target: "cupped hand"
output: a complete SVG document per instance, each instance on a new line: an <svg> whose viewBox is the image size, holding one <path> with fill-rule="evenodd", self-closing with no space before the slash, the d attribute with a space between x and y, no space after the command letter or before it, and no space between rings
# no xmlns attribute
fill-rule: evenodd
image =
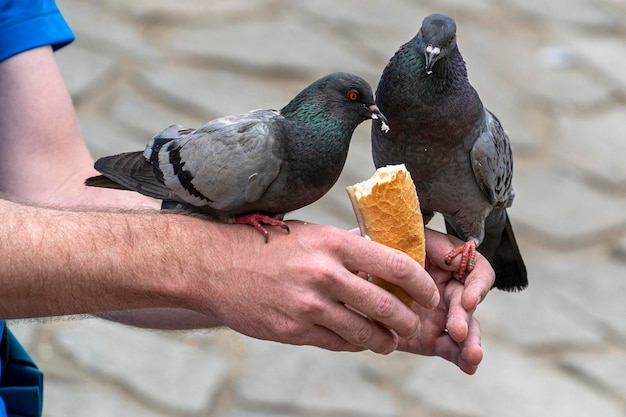
<svg viewBox="0 0 626 417"><path fill-rule="evenodd" d="M410 339L400 339L398 349L421 355L439 356L457 365L460 369L469 374L474 374L483 357L481 345L480 326L473 314L477 306L487 295L495 280L495 274L489 262L481 255L477 253L477 261L473 271L467 277L464 283L459 282L456 277L460 262L458 259L450 265L446 265L444 258L447 253L462 242L452 236L426 229L426 269L436 283L442 297L441 303L434 309L426 309L416 303L411 307L420 317L421 327L417 337Z"/></svg>

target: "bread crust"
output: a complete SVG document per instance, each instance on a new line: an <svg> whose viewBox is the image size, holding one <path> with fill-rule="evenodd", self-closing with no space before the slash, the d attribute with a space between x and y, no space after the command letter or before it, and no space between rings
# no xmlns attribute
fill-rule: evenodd
<svg viewBox="0 0 626 417"><path fill-rule="evenodd" d="M424 226L418 198L412 178L405 166L401 164L379 168L370 179L350 186L346 189L350 198L362 235L367 238L406 253L423 266L425 265L425 247ZM369 280L396 295L404 303L409 306L414 302L409 295L399 287L380 278L373 276Z"/></svg>

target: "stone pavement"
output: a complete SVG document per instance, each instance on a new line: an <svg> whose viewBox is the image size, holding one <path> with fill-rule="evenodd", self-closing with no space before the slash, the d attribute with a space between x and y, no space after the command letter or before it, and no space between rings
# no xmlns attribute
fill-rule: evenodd
<svg viewBox="0 0 626 417"><path fill-rule="evenodd" d="M626 118L626 3L619 0L430 0L426 1L292 0L169 1L165 0L59 0L59 4L79 39L57 56L78 109L81 127L94 156L142 148L153 134L171 123L195 126L218 116L264 107L280 107L307 83L337 69L363 75L374 87L387 60L403 42L415 35L425 14L440 10L457 18L460 48L468 64L469 76L488 107L498 115L514 143L516 201L510 213L529 269L530 289L518 295L493 291L476 312L483 329L484 360L476 376L467 376L445 361L399 353L388 355L332 353L309 347L293 347L248 339L230 331L173 333L143 331L92 319L25 324L16 322L13 327L46 372L45 415L49 417L99 416L324 417L329 416L416 417L477 416L572 417L626 415ZM312 206L290 216L348 228L356 226L344 187L372 174L367 123L363 123L354 138L345 172L331 193Z"/></svg>

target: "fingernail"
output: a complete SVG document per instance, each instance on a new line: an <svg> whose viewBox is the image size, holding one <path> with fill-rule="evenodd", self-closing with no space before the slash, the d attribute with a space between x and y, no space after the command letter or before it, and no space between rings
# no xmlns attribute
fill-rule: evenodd
<svg viewBox="0 0 626 417"><path fill-rule="evenodd" d="M431 299L429 304L430 308L436 308L438 305L440 301L440 296L438 291L435 291Z"/></svg>

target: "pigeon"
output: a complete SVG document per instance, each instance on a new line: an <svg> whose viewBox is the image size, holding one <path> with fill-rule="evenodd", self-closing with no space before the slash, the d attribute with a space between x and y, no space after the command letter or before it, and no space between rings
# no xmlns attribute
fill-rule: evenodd
<svg viewBox="0 0 626 417"><path fill-rule="evenodd" d="M389 134L384 135L375 128L371 132L373 161L376 167L404 163L410 172L415 184L425 220L430 220L435 213L440 213L445 220L447 232L462 239L465 244L449 253L445 259L448 264L455 256L462 255L459 277L462 281L474 267L477 249L490 261L496 274L494 287L508 291L523 290L528 284L526 268L516 241L506 209L512 205L515 195L512 183L512 153L508 137L496 116L484 107L476 91L469 82L465 63L457 45L455 21L449 15L433 14L425 18L419 31L412 39L400 47L384 69L376 91L376 104L393 128Z"/></svg>
<svg viewBox="0 0 626 417"><path fill-rule="evenodd" d="M336 182L344 166L353 132L361 122L371 118L382 130L388 130L387 120L374 104L372 88L364 79L355 75L338 72L326 76L314 82L299 93L281 110L265 109L217 118L196 129L173 124L154 136L143 151L123 153L98 159L93 167L103 175L88 178L84 184L91 186L132 190L163 201L161 209L179 209L202 213L214 220L227 223L250 224L263 234L267 243L269 234L264 225L276 225L290 232L283 218L284 214L313 203L327 193Z"/></svg>

